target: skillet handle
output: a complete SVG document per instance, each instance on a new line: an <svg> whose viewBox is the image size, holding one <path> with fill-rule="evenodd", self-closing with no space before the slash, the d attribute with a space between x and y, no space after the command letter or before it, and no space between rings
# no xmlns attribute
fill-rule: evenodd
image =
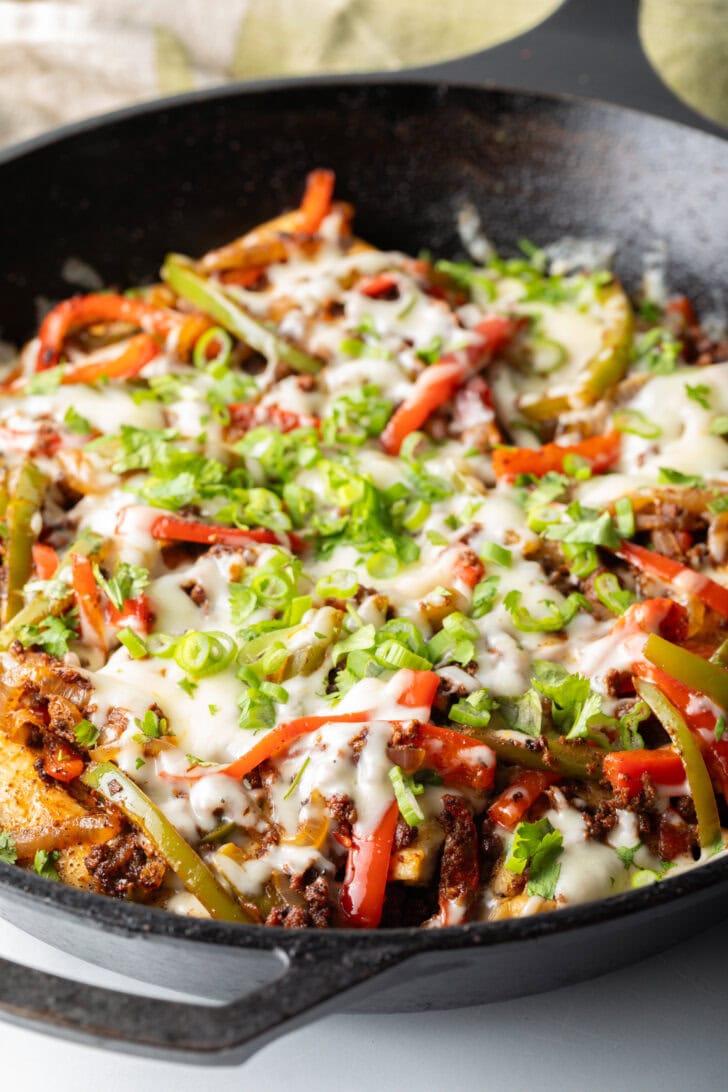
<svg viewBox="0 0 728 1092"><path fill-rule="evenodd" d="M693 111L673 93L654 70L643 50L639 34L639 0L565 0L554 13L535 28L506 42L474 54L417 70L417 74L459 82L495 84L522 91L566 94L598 99L644 111L726 137L726 128ZM412 70L399 75L412 76Z"/></svg>
<svg viewBox="0 0 728 1092"><path fill-rule="evenodd" d="M339 1008L342 996L351 992L364 993L379 975L401 963L407 957L393 944L351 945L343 952L335 946L317 945L315 951L305 942L287 952L277 948L273 951L284 967L280 976L233 1002L223 1005L188 1003L135 995L77 982L0 958L0 1017L19 1025L89 1045L185 1063L230 1065L244 1061L273 1039Z"/></svg>

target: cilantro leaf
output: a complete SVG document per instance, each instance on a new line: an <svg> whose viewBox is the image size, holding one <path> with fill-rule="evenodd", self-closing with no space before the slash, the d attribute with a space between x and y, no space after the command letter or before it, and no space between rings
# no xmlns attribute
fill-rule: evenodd
<svg viewBox="0 0 728 1092"><path fill-rule="evenodd" d="M56 881L60 881L60 877L54 865L60 857L60 852L56 850L52 851L37 850L34 856L33 865L34 871L40 876L49 880Z"/></svg>
<svg viewBox="0 0 728 1092"><path fill-rule="evenodd" d="M11 864L15 863L17 859L17 853L14 841L11 835L6 830L0 830L0 861Z"/></svg>
<svg viewBox="0 0 728 1092"><path fill-rule="evenodd" d="M543 606L551 608L550 612L539 618L532 615L521 603L522 594L519 590L513 589L504 597L503 604L510 614L515 627L523 632L556 632L565 628L574 618L581 608L591 609L585 596L580 593L571 593L561 605L552 600L544 599L540 601Z"/></svg>
<svg viewBox="0 0 728 1092"><path fill-rule="evenodd" d="M520 822L515 829L513 841L505 865L506 869L517 874L522 874L529 866L528 894L548 899L553 898L560 873L560 865L557 859L563 850L563 837L560 831L555 830L547 818L534 823Z"/></svg>
<svg viewBox="0 0 728 1092"><path fill-rule="evenodd" d="M112 578L108 578L104 576L98 564L94 562L93 567L96 582L104 591L117 610L122 610L126 601L135 598L142 593L149 583L149 571L145 568L120 561Z"/></svg>
<svg viewBox="0 0 728 1092"><path fill-rule="evenodd" d="M99 737L99 731L90 721L83 719L73 729L76 740L79 745L85 748L90 748L95 745Z"/></svg>
<svg viewBox="0 0 728 1092"><path fill-rule="evenodd" d="M633 847L615 847L616 854L626 870L633 866L635 854L642 848L642 843L638 842Z"/></svg>
<svg viewBox="0 0 728 1092"><path fill-rule="evenodd" d="M672 468L660 467L658 475L658 482L661 484L671 484L697 488L701 488L704 482L701 476L686 474Z"/></svg>
<svg viewBox="0 0 728 1092"><path fill-rule="evenodd" d="M706 384L693 384L685 383L685 389L687 396L707 410L710 408L710 397L712 393L712 388Z"/></svg>
<svg viewBox="0 0 728 1092"><path fill-rule="evenodd" d="M542 729L543 710L540 696L536 690L531 688L518 698L506 699L500 699L498 703L499 710L506 722L508 728L536 739L541 735Z"/></svg>
<svg viewBox="0 0 728 1092"><path fill-rule="evenodd" d="M58 658L68 653L68 643L78 636L77 612L73 610L60 617L54 616L49 616L37 625L24 625L19 628L17 636L24 648L36 647Z"/></svg>
<svg viewBox="0 0 728 1092"><path fill-rule="evenodd" d="M87 435L92 431L92 427L87 419L77 412L73 406L69 406L64 416L63 421L66 427L71 431L78 434Z"/></svg>
<svg viewBox="0 0 728 1092"><path fill-rule="evenodd" d="M561 523L549 524L543 533L545 538L553 540L576 544L584 544L614 548L619 547L621 540L615 528L611 515L605 511L595 517L590 517L569 523L565 522Z"/></svg>
<svg viewBox="0 0 728 1092"><path fill-rule="evenodd" d="M490 612L494 605L500 583L500 576L496 575L489 575L482 580L474 587L471 612L471 616L475 619L480 618Z"/></svg>

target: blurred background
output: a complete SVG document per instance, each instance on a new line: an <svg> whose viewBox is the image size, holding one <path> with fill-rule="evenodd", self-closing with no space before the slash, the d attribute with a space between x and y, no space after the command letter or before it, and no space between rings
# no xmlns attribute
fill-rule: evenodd
<svg viewBox="0 0 728 1092"><path fill-rule="evenodd" d="M149 98L239 80L306 74L401 69L445 60L500 43L536 26L560 6L561 0L452 0L431 4L418 0L123 0L0 0L0 144L26 138L52 126ZM658 74L682 100L707 117L728 125L728 0L641 0L638 14L643 48Z"/></svg>

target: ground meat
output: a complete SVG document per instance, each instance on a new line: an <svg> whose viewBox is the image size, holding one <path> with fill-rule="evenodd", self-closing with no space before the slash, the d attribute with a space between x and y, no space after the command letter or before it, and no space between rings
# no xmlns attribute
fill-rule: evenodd
<svg viewBox="0 0 728 1092"><path fill-rule="evenodd" d="M626 695L634 693L634 687L633 678L631 670L621 670L614 668L610 668L607 672L605 678L605 687L608 695L612 697L622 697Z"/></svg>
<svg viewBox="0 0 728 1092"><path fill-rule="evenodd" d="M110 841L93 847L85 859L86 866L93 878L96 890L101 893L118 897L140 899L153 893L162 885L166 871L166 865L163 859L155 853L146 839L138 832L128 832L114 837Z"/></svg>
<svg viewBox="0 0 728 1092"><path fill-rule="evenodd" d="M613 829L617 822L617 803L613 800L605 800L599 805L594 814L584 813L584 818L590 838L600 841L607 833Z"/></svg>
<svg viewBox="0 0 728 1092"><path fill-rule="evenodd" d="M482 822L480 830L479 852L480 866L480 883L485 886L490 880L502 856L503 850L503 843L501 837L495 833L495 824L489 819L485 818Z"/></svg>
<svg viewBox="0 0 728 1092"><path fill-rule="evenodd" d="M182 590L186 593L195 605L202 606L206 604L208 600L207 594L204 588L196 582L181 584Z"/></svg>
<svg viewBox="0 0 728 1092"><path fill-rule="evenodd" d="M305 928L311 924L307 911L300 907L296 906L279 906L270 911L265 921L265 925L280 926L287 928Z"/></svg>
<svg viewBox="0 0 728 1092"><path fill-rule="evenodd" d="M55 696L48 701L49 731L54 735L61 738L72 745L77 744L74 728L83 718L81 713L73 703L62 697Z"/></svg>
<svg viewBox="0 0 728 1092"><path fill-rule="evenodd" d="M364 727L350 741L350 745L352 752L352 760L355 764L357 763L361 752L366 742L368 734L368 728Z"/></svg>
<svg viewBox="0 0 728 1092"><path fill-rule="evenodd" d="M333 910L330 897L329 886L324 876L319 876L306 886L303 892L303 896L307 903L310 922L314 927L323 928L331 926Z"/></svg>
<svg viewBox="0 0 728 1092"><path fill-rule="evenodd" d="M441 905L453 901L470 905L477 895L479 887L478 843L476 827L470 811L461 797L448 794L443 797L443 814L439 820L446 831L440 872L439 897Z"/></svg>
<svg viewBox="0 0 728 1092"><path fill-rule="evenodd" d="M412 843L416 837L416 829L408 824L400 814L397 821L393 846L394 850L397 851L406 847Z"/></svg>
<svg viewBox="0 0 728 1092"><path fill-rule="evenodd" d="M346 842L351 839L352 826L356 819L356 812L352 800L344 794L334 794L326 799L326 805L329 812L336 823L338 835Z"/></svg>

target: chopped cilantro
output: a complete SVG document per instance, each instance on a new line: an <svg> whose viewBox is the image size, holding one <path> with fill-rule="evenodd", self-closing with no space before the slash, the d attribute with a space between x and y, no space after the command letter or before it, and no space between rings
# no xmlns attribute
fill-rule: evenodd
<svg viewBox="0 0 728 1092"><path fill-rule="evenodd" d="M76 740L80 746L88 749L94 747L99 737L99 730L88 720L82 719L73 729Z"/></svg>
<svg viewBox="0 0 728 1092"><path fill-rule="evenodd" d="M685 389L687 396L707 410L710 408L710 399L712 392L712 388L706 384L693 384L685 383Z"/></svg>
<svg viewBox="0 0 728 1092"><path fill-rule="evenodd" d="M72 610L61 616L49 616L37 625L22 625L16 635L25 648L33 647L38 648L58 658L67 653L69 642L78 636L78 624L76 611Z"/></svg>
<svg viewBox="0 0 728 1092"><path fill-rule="evenodd" d="M631 847L615 847L616 854L626 870L633 866L635 854L642 848L642 844L639 842Z"/></svg>
<svg viewBox="0 0 728 1092"><path fill-rule="evenodd" d="M563 838L561 832L554 829L547 818L534 823L520 822L515 830L513 841L505 865L506 870L522 875L528 865L529 875L527 891L530 896L537 895L545 899L553 899L561 868L558 860L563 848Z"/></svg>
<svg viewBox="0 0 728 1092"><path fill-rule="evenodd" d="M125 602L135 598L143 592L149 583L149 571L145 568L124 562L120 562L116 567L113 577L105 577L98 564L94 562L93 567L96 583L101 587L117 610L121 611L124 607Z"/></svg>
<svg viewBox="0 0 728 1092"><path fill-rule="evenodd" d="M11 864L15 863L17 859L17 853L14 841L10 833L4 830L0 830L0 861Z"/></svg>
<svg viewBox="0 0 728 1092"><path fill-rule="evenodd" d="M152 739L159 738L165 734L167 730L167 722L165 718L159 716L153 709L147 709L141 719L135 717L134 722L146 738Z"/></svg>
<svg viewBox="0 0 728 1092"><path fill-rule="evenodd" d="M34 856L33 865L34 871L40 876L49 880L56 881L60 881L60 877L54 865L60 857L60 852L56 850L52 851L37 850Z"/></svg>
<svg viewBox="0 0 728 1092"><path fill-rule="evenodd" d="M69 430L75 433L86 435L92 431L92 427L87 419L80 414L70 405L63 418L64 423Z"/></svg>

